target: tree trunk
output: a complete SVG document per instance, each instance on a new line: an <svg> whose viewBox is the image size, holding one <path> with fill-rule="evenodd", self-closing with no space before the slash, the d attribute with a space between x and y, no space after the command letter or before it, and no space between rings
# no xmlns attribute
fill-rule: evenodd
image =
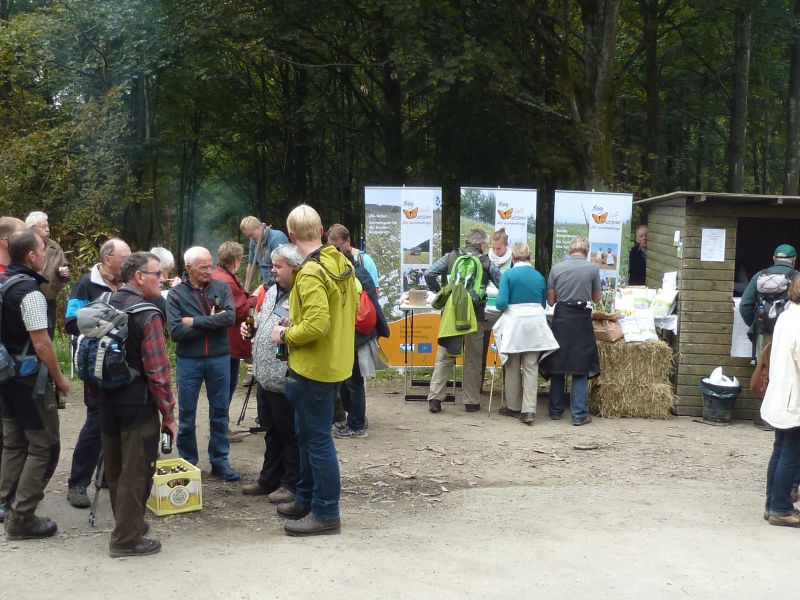
<svg viewBox="0 0 800 600"><path fill-rule="evenodd" d="M644 36L645 70L644 86L646 97L646 123L645 154L643 162L643 168L647 178L645 184L652 192L656 189L659 145L659 101L660 75L658 63L658 22L659 0L639 0L640 11L643 19Z"/></svg>
<svg viewBox="0 0 800 600"><path fill-rule="evenodd" d="M733 85L731 103L731 111L730 132L728 148L728 173L726 191L734 193L743 193L744 181L744 165L746 150L746 132L748 104L750 59L752 43L752 7L745 5L736 12L734 27L734 48Z"/></svg>
<svg viewBox="0 0 800 600"><path fill-rule="evenodd" d="M11 4L10 0L0 0L0 21L9 21L10 11L10 4Z"/></svg>
<svg viewBox="0 0 800 600"><path fill-rule="evenodd" d="M800 179L800 0L795 0L794 7L794 22L792 28L792 40L789 48L790 68L790 76L788 98L788 109L787 140L785 152L785 173L783 193L787 195L797 195Z"/></svg>

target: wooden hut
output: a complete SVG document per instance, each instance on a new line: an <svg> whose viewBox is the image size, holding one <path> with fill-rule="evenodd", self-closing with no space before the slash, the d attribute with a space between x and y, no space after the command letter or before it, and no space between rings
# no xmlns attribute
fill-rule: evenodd
<svg viewBox="0 0 800 600"><path fill-rule="evenodd" d="M744 388L732 414L734 418L753 419L760 401L748 393L753 366L750 359L731 356L734 291L738 296L749 278L759 270L772 264L772 255L777 244L788 243L800 248L800 197L680 191L634 202L645 210L649 231L647 258L647 286L660 287L664 272L676 271L678 275L678 333L673 342L676 360L676 412L681 415L701 415L703 404L698 382L718 366L722 366L726 375L737 377ZM724 262L701 261L701 240L704 229L725 230ZM683 247L675 245L677 235Z"/></svg>

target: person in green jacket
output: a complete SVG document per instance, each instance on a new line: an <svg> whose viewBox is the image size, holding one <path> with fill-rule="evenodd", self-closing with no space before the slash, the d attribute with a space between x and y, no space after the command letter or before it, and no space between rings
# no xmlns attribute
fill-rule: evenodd
<svg viewBox="0 0 800 600"><path fill-rule="evenodd" d="M355 322L359 301L353 266L335 247L321 244L323 230L319 214L309 205L300 205L291 211L287 219L288 235L305 259L296 275L289 299L289 320L273 328L271 341L288 345L288 369L285 382L285 393L295 412L295 421L300 459L300 475L296 488L294 501L277 505L277 513L289 519L283 529L290 536L304 536L340 533L339 501L341 488L338 460L331 430L337 387L352 373Z"/></svg>

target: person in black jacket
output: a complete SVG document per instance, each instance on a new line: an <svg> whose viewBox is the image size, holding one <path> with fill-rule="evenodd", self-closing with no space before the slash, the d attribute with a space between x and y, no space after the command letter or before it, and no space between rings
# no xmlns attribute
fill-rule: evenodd
<svg viewBox="0 0 800 600"><path fill-rule="evenodd" d="M119 280L122 262L130 255L131 251L127 243L120 239L112 238L102 245L99 252L100 262L94 265L90 271L79 278L72 288L66 311L64 325L66 331L77 338L80 334L77 324L77 310L98 299L103 295L115 292L120 284ZM86 407L86 418L78 437L74 450L68 484L67 500L74 508L87 508L91 505L86 491L99 459L101 447L101 421L96 389L88 382L84 387L84 403Z"/></svg>
<svg viewBox="0 0 800 600"><path fill-rule="evenodd" d="M212 256L204 247L192 247L183 255L187 272L182 282L170 291L167 298L167 322L170 335L176 344L179 415L178 448L181 457L196 466L199 460L195 429L196 411L201 385L205 382L209 404L210 438L208 448L211 474L227 481L237 481L241 476L229 464L228 414L230 398L230 347L226 330L235 324L235 312L231 291L226 283L212 279Z"/></svg>
<svg viewBox="0 0 800 600"><path fill-rule="evenodd" d="M629 285L646 285L646 254L648 239L648 225L641 225L636 229L635 242L629 253Z"/></svg>
<svg viewBox="0 0 800 600"><path fill-rule="evenodd" d="M364 266L358 264L349 248L340 247L340 251L353 263L356 277L360 283L363 291L367 293L377 313L377 324L367 336L355 330L355 347L353 371L350 377L340 385L340 393L342 404L347 414L347 420L341 425L336 422L333 434L335 438L367 438L366 421L366 395L363 377L361 373L358 357L358 349L377 337L388 337L390 332L386 319L381 309L374 281L371 275Z"/></svg>
<svg viewBox="0 0 800 600"><path fill-rule="evenodd" d="M5 533L8 540L44 538L54 535L58 526L50 518L35 516L35 510L44 496L44 490L56 468L60 451L59 420L55 392L69 393L69 381L61 372L48 330L47 301L38 286L47 280L40 275L46 256L44 240L30 229L14 232L9 241L10 266L0 281L5 284L14 275L22 276L3 291L2 324L0 328L3 342L9 354L30 356L26 363L37 361L39 372L21 373L0 387L0 399L4 421L4 450L0 467L0 498L7 511L5 518ZM55 386L46 385L40 394L37 389L37 379L45 374L44 367ZM5 503L14 495L10 508Z"/></svg>

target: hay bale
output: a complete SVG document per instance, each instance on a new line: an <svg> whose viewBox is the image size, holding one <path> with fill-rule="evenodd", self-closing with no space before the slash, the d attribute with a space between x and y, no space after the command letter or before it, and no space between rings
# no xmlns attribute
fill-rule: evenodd
<svg viewBox="0 0 800 600"><path fill-rule="evenodd" d="M613 342L597 342L601 368L600 376L592 381L590 396L590 411L605 417L636 417L665 419L669 414L675 399L673 388L668 379L673 367L673 356L671 348L661 340L650 342L637 343Z"/></svg>

